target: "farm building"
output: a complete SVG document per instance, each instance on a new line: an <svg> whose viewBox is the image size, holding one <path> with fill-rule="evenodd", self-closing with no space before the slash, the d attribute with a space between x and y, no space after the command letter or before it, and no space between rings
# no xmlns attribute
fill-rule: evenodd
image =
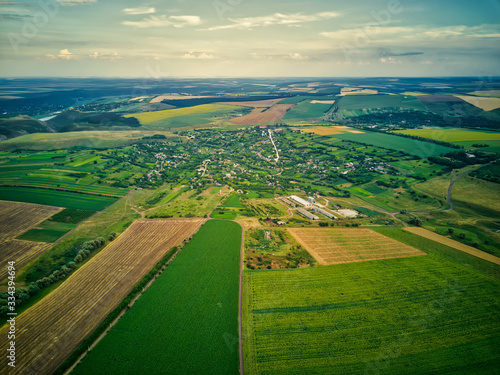
<svg viewBox="0 0 500 375"><path fill-rule="evenodd" d="M300 214L304 216L309 219L314 220L319 220L319 217L306 210L302 208L298 208L297 211Z"/></svg>
<svg viewBox="0 0 500 375"><path fill-rule="evenodd" d="M279 197L278 199L286 204L291 207L296 207L296 204L287 199L283 197Z"/></svg>
<svg viewBox="0 0 500 375"><path fill-rule="evenodd" d="M308 196L308 202L312 204L315 204L316 203L315 198L310 196L309 198Z"/></svg>
<svg viewBox="0 0 500 375"><path fill-rule="evenodd" d="M310 203L307 201L297 196L293 195L292 194L289 198L303 206L310 206Z"/></svg>
<svg viewBox="0 0 500 375"><path fill-rule="evenodd" d="M313 207L312 210L321 214L333 220L337 219L337 217L331 213L327 211L317 207Z"/></svg>

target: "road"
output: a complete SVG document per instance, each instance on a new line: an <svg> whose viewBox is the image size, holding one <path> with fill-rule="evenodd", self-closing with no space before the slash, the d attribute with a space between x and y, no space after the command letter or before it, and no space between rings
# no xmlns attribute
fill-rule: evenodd
<svg viewBox="0 0 500 375"><path fill-rule="evenodd" d="M280 158L278 150L272 137L272 130L268 129L270 130L268 130L270 139L273 145L276 152L276 157L275 161L278 162Z"/></svg>

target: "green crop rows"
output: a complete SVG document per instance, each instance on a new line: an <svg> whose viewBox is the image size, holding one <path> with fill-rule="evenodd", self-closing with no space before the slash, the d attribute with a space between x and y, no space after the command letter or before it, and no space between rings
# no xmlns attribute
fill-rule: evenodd
<svg viewBox="0 0 500 375"><path fill-rule="evenodd" d="M500 368L499 336L500 328L500 281L461 267L430 255L425 256L276 271L244 271L244 298L245 374L252 374L455 374L491 374Z"/></svg>
<svg viewBox="0 0 500 375"><path fill-rule="evenodd" d="M116 198L76 193L63 191L45 189L10 187L0 187L0 200L6 200L24 202L71 208L76 208L99 211L103 209L116 201Z"/></svg>
<svg viewBox="0 0 500 375"><path fill-rule="evenodd" d="M238 286L241 232L240 226L234 222L215 220L209 220L155 282L75 370L74 374L190 374L238 374L238 335L237 331L238 301Z"/></svg>

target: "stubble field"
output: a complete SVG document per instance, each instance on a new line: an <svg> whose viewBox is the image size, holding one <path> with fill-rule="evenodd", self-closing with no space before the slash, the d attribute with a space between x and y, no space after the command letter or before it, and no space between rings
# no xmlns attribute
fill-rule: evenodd
<svg viewBox="0 0 500 375"><path fill-rule="evenodd" d="M419 250L367 229L350 229L292 228L287 229L297 241L309 251L320 265L328 265L369 260L394 258L416 256L426 254Z"/></svg>

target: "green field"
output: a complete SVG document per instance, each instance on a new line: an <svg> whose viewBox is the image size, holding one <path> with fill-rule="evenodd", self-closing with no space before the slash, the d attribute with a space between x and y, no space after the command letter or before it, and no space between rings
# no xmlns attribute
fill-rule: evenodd
<svg viewBox="0 0 500 375"><path fill-rule="evenodd" d="M38 228L34 228L26 232L17 238L21 240L52 243L54 242L67 233L71 230L75 228L75 225L48 220L41 223Z"/></svg>
<svg viewBox="0 0 500 375"><path fill-rule="evenodd" d="M5 200L41 204L60 207L73 208L97 211L103 210L105 208L116 201L116 198L93 195L54 190L30 188L8 187L0 187L0 200Z"/></svg>
<svg viewBox="0 0 500 375"><path fill-rule="evenodd" d="M452 128L447 129L439 128L430 128L428 129L413 129L396 131L393 133L398 133L410 135L442 141L453 143L469 142L478 143L484 143L481 141L500 141L500 133L496 132L482 131Z"/></svg>
<svg viewBox="0 0 500 375"><path fill-rule="evenodd" d="M314 103L314 104L309 100L305 100L295 105L295 106L287 112L283 118L284 120L289 119L300 119L317 118L321 118L332 106L332 104ZM332 98L329 99L332 100Z"/></svg>
<svg viewBox="0 0 500 375"><path fill-rule="evenodd" d="M419 100L413 96L399 95L348 95L341 98L338 103L339 110L357 110L372 109L395 108L425 110L425 108Z"/></svg>
<svg viewBox="0 0 500 375"><path fill-rule="evenodd" d="M362 134L349 133L337 134L328 137L338 138L344 140L352 141L375 146L378 147L400 151L405 153L423 158L425 158L455 151L455 149L427 142L387 134L371 132L360 133Z"/></svg>
<svg viewBox="0 0 500 375"><path fill-rule="evenodd" d="M62 211L56 214L49 219L53 221L64 223L77 224L93 215L97 211L83 209L67 208Z"/></svg>
<svg viewBox="0 0 500 375"><path fill-rule="evenodd" d="M244 271L244 296L245 374L251 374L494 374L500 366L500 315L500 281L429 255L425 256L364 262L290 270Z"/></svg>
<svg viewBox="0 0 500 375"><path fill-rule="evenodd" d="M81 364L75 369L74 374L212 374L217 375L238 373L238 289L241 231L241 227L235 222L212 220L205 224L162 274L94 349L86 356Z"/></svg>
<svg viewBox="0 0 500 375"><path fill-rule="evenodd" d="M222 207L245 208L243 207L245 207L240 201L240 195L234 192L223 202Z"/></svg>
<svg viewBox="0 0 500 375"><path fill-rule="evenodd" d="M216 119L226 116L230 113L239 111L242 107L228 105L210 104L198 105L198 106L158 111L127 115L124 117L134 117L138 119L146 130L167 130L171 128L175 128L196 126L213 122Z"/></svg>

